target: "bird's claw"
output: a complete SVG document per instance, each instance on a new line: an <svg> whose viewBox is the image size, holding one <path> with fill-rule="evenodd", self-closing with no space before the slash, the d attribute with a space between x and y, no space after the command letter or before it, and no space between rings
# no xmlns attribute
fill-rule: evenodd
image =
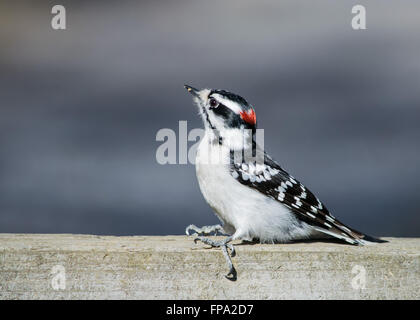
<svg viewBox="0 0 420 320"><path fill-rule="evenodd" d="M236 281L237 279L237 272L233 265L232 266L230 269L229 273L226 276L225 274L225 278L231 281Z"/></svg>
<svg viewBox="0 0 420 320"><path fill-rule="evenodd" d="M233 245L231 244L226 244L226 247L230 249L231 251L231 257L235 257L236 255L236 251Z"/></svg>
<svg viewBox="0 0 420 320"><path fill-rule="evenodd" d="M189 226L185 228L185 234L188 236L194 236L192 235L196 236L199 234L196 232L190 234L190 230L193 230L194 231L198 229L197 226L196 226L192 224L189 225Z"/></svg>
<svg viewBox="0 0 420 320"><path fill-rule="evenodd" d="M189 233L191 229L192 230L195 231L199 228L195 226L196 225L191 224L190 225L186 227L185 232L187 236L195 235L195 236L199 234L196 232L195 232L191 234Z"/></svg>
<svg viewBox="0 0 420 320"><path fill-rule="evenodd" d="M186 227L185 232L187 236L209 235L213 234L217 236L218 234L223 235L224 235L223 227L220 225L216 225L204 226L200 228L194 225L195 224L190 224L190 225ZM191 234L190 231L194 231Z"/></svg>
<svg viewBox="0 0 420 320"><path fill-rule="evenodd" d="M194 239L194 243L197 243L197 241L200 241L211 246L212 247L220 247L222 250L224 256L229 267L229 273L225 276L228 280L232 281L236 281L237 279L237 274L236 270L233 265L231 259L232 256L233 258L236 254L235 247L231 244L227 242L231 240L231 237L228 238L222 241L215 241L205 237L199 236L195 238ZM231 257L229 256L228 249L230 249L231 253Z"/></svg>
<svg viewBox="0 0 420 320"><path fill-rule="evenodd" d="M223 246L230 249L231 253L232 258L233 257L236 255L236 251L233 245L224 241L215 241L205 237L199 236L193 239L193 240L196 245L197 241L200 241L211 246L212 247L223 247Z"/></svg>
<svg viewBox="0 0 420 320"><path fill-rule="evenodd" d="M224 240L220 241L213 240L207 237L200 236L196 236L194 239L194 242L200 241L211 246L212 247L232 246L232 245L225 242Z"/></svg>

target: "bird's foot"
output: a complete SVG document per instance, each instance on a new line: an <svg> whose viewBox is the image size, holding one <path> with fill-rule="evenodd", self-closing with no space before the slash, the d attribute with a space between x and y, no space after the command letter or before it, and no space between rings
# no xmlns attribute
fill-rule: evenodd
<svg viewBox="0 0 420 320"><path fill-rule="evenodd" d="M201 235L212 235L212 234L216 235L220 234L221 235L225 235L222 225L218 225L204 226L200 228L192 224L188 226L187 226L185 231L188 236L192 235L196 236ZM191 230L194 233L190 233Z"/></svg>
<svg viewBox="0 0 420 320"><path fill-rule="evenodd" d="M221 241L215 241L211 239L205 237L199 236L194 239L194 242L200 241L213 247L220 247L228 265L229 269L229 273L225 276L228 280L235 281L237 280L237 274L236 269L235 269L231 260L231 257L235 257L236 253L235 249L233 245L228 243L232 240L231 236ZM231 256L229 254L228 249L232 250L231 251Z"/></svg>

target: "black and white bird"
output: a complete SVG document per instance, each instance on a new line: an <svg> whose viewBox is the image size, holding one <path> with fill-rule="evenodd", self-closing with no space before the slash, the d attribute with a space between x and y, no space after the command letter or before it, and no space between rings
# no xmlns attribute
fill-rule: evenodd
<svg viewBox="0 0 420 320"><path fill-rule="evenodd" d="M243 97L224 90L198 89L185 85L186 89L192 94L204 122L205 134L198 147L195 164L197 177L202 194L223 225L207 226L200 228L192 224L186 228L187 235L195 234L195 241L199 240L214 247L221 247L230 268L227 279L236 280L236 271L231 261L228 248L234 257L234 247L229 243L233 240L258 241L264 243L282 243L306 239L337 238L354 245L362 245L373 242L383 242L346 226L334 217L320 200L305 186L289 174L260 147L256 138L257 134L256 115L253 107ZM204 236L219 233L229 236L221 241L216 241Z"/></svg>

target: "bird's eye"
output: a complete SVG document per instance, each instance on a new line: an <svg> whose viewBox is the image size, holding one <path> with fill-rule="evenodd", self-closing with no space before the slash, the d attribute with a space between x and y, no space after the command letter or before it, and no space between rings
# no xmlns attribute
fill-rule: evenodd
<svg viewBox="0 0 420 320"><path fill-rule="evenodd" d="M212 108L216 108L218 106L218 102L213 98L211 98L209 102L210 107Z"/></svg>

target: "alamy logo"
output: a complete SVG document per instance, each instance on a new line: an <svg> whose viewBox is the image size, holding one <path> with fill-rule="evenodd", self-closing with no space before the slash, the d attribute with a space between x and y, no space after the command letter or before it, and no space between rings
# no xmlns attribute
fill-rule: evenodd
<svg viewBox="0 0 420 320"><path fill-rule="evenodd" d="M187 121L179 121L178 137L174 130L167 128L160 129L156 135L156 141L164 142L156 149L156 160L160 165L173 164L195 164L195 161L198 147L205 135L205 129L199 128L195 128L188 132ZM230 141L234 140L238 143L236 146L237 151L234 152L234 156L235 162L241 162L245 159L257 163L262 162L263 159L258 160L255 156L254 152L250 146L250 138L254 137L254 140L261 150L264 151L264 129L256 129L254 133L251 129L244 129L240 133L235 131L236 139L232 139L233 135L229 135L225 138L221 136L217 130L209 130L208 134L215 141L226 139ZM209 158L201 159L202 163L212 164L229 163L230 159L221 154L216 153L221 149L215 148L211 149L211 144L209 144L210 152L203 153ZM188 147L188 142L195 142L192 146Z"/></svg>
<svg viewBox="0 0 420 320"><path fill-rule="evenodd" d="M56 265L51 269L51 274L53 274L53 276L51 280L51 285L54 290L65 290L66 288L66 274L64 266L60 265Z"/></svg>
<svg viewBox="0 0 420 320"><path fill-rule="evenodd" d="M365 30L366 28L366 8L362 5L356 5L352 7L352 13L356 15L352 18L351 24L353 29L356 30Z"/></svg>
<svg viewBox="0 0 420 320"><path fill-rule="evenodd" d="M366 289L366 270L363 266L357 265L355 265L352 269L351 273L356 275L352 278L351 284L353 289L358 290Z"/></svg>
<svg viewBox="0 0 420 320"><path fill-rule="evenodd" d="M51 25L54 30L65 30L66 28L66 10L64 6L62 5L54 5L51 10L51 14L55 14L52 19L51 21Z"/></svg>

